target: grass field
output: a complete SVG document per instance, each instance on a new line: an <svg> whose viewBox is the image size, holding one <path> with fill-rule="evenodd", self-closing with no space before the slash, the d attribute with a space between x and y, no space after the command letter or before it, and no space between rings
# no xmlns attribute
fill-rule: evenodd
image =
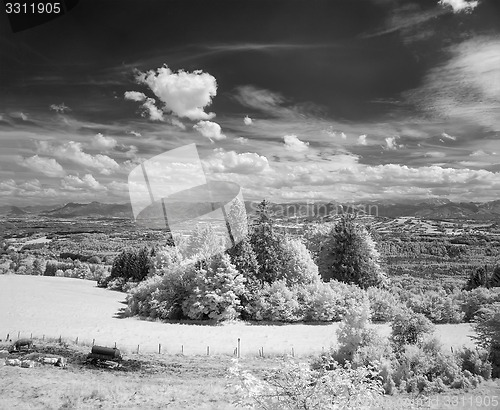
<svg viewBox="0 0 500 410"><path fill-rule="evenodd" d="M118 314L125 306L123 293L97 288L94 282L69 278L11 275L0 275L0 339L4 339L9 332L11 340L17 338L18 332L23 336L62 338L69 341L79 339L80 343L91 344L94 338L96 344L112 345L116 342L118 347L129 353L135 352L140 344L140 352L156 352L160 343L164 353L180 353L183 345L185 354L204 354L209 345L211 354L232 354L240 337L242 355L257 356L262 346L267 354L291 353L292 347L296 356L306 356L317 353L335 344L338 323L322 324L303 324L275 325L236 323L214 326L198 324L152 322L133 318L120 318ZM474 345L468 336L474 333L469 324L448 325L436 325L436 334L447 349ZM391 332L388 323L374 325L380 335L387 336Z"/></svg>
<svg viewBox="0 0 500 410"><path fill-rule="evenodd" d="M296 360L307 361L308 357L335 342L335 331L339 324L319 325L252 325L241 323L217 326L177 324L142 321L132 318L120 319L116 314L123 306L124 294L96 288L94 282L65 278L5 275L0 277L0 339L8 332L14 340L20 330L22 336L46 336L46 341L35 340L38 352L54 351L68 358L68 367L64 369L51 366L28 368L0 366L0 409L170 409L233 410L235 396L227 386L227 370L232 364L232 353L239 336L242 342L241 364L255 374L262 375L265 371L279 366L281 359L278 354L289 353L292 345L297 355ZM376 409L492 409L496 407L485 406L485 397L500 396L500 380L484 382L478 389L467 391L451 390L438 396L424 397L401 395L384 397ZM84 361L93 337L98 344L110 345L116 341L118 346L126 352L124 370L108 370L85 365ZM471 331L468 325L437 325L437 336L448 346L472 345L467 336ZM69 342L79 336L80 345L70 343L66 345L47 341L48 337L56 338L60 335ZM380 334L389 334L389 325L375 325ZM263 346L266 354L264 358L258 357L258 349ZM185 347L185 355L176 354L183 343ZM141 345L141 354L133 353L138 343ZM157 354L158 343L162 343L163 354ZM206 355L206 345L210 345L210 356ZM0 350L8 345L5 341L0 343Z"/></svg>

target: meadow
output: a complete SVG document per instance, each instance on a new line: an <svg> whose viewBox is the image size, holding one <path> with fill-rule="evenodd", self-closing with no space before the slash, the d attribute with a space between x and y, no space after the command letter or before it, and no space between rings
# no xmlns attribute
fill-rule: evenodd
<svg viewBox="0 0 500 410"><path fill-rule="evenodd" d="M140 352L149 353L157 352L159 343L164 353L181 353L183 345L185 355L205 354L208 345L212 354L232 354L240 337L242 355L259 356L259 349L264 349L264 354L274 355L291 354L293 350L295 356L306 356L319 353L336 344L336 332L340 322L296 324L249 322L236 321L215 325L205 321L189 321L165 323L160 321L142 320L136 317L121 318L120 311L124 309L125 293L98 288L94 281L57 277L12 275L0 275L0 339L4 339L8 333L14 341L19 332L21 337L60 338L72 342L78 337L79 343L91 344L94 338L96 344L112 345L116 342L117 346L127 352L135 353L139 344ZM463 346L474 347L473 341L468 337L474 333L469 323L436 325L436 334L447 349ZM371 324L381 336L389 336L391 326L387 323Z"/></svg>

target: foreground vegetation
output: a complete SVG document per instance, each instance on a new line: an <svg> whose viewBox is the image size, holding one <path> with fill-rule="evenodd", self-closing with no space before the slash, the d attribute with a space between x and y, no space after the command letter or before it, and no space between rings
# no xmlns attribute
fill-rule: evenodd
<svg viewBox="0 0 500 410"><path fill-rule="evenodd" d="M366 376L373 376L373 370L355 369L344 366L325 371L320 368L327 368L317 359L311 359L316 365L312 369L308 364L289 357L247 357L236 360L230 356L208 356L156 355L133 354L126 357L120 370L106 370L83 364L90 347L46 342L36 340L37 352L61 355L68 359L68 367L63 369L52 366L44 366L27 369L8 366L0 367L0 408L34 409L157 408L186 409L234 409L245 403L256 408L271 408L272 402L280 400L280 409L298 409L294 402L306 401L307 408L318 408L331 409L336 407L314 407L310 404L315 396L318 403L325 399L325 393L334 389L340 393L336 399L338 403L350 396L351 408L361 401L355 394L349 396L341 391L346 387L356 387L355 393L361 389L371 398L373 406L366 408L389 409L401 409L430 408L425 403L439 403L434 408L447 408L444 403L458 402L453 408L475 409L496 408L491 405L485 405L487 399L500 396L500 381L484 381L475 388L471 383L462 390L445 386L441 392L399 391L392 395L379 395L376 378L367 385L362 385ZM265 393L267 407L259 406L256 400ZM303 386L303 390L295 390L297 401L289 393L291 387ZM310 385L311 377L326 382L322 384ZM0 343L0 350L7 346ZM465 406L460 402L466 397ZM473 406L469 405L468 400L473 400ZM367 399L361 403L370 404Z"/></svg>

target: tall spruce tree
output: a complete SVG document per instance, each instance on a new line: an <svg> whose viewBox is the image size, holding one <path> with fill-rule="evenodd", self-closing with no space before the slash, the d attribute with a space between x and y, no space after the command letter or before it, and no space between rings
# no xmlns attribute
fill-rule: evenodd
<svg viewBox="0 0 500 410"><path fill-rule="evenodd" d="M269 202L264 199L258 206L257 213L257 217L252 228L250 239L251 244L256 256L259 268L257 276L261 282L271 283L279 279L282 275L282 268L284 256L283 248L280 246L284 236L277 232L272 219L270 215Z"/></svg>
<svg viewBox="0 0 500 410"><path fill-rule="evenodd" d="M328 282L333 279L350 284L355 284L365 289L371 286L379 286L387 283L387 278L380 265L380 256L376 248L375 244L367 230L360 224L355 221L355 216L347 213L342 215L340 220L331 231L326 240L325 246L322 247L318 260L319 270L323 280Z"/></svg>

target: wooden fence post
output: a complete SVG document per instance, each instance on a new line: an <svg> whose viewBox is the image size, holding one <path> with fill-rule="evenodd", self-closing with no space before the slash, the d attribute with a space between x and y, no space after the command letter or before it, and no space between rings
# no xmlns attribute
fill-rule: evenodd
<svg viewBox="0 0 500 410"><path fill-rule="evenodd" d="M208 345L207 347L207 355L211 354L210 353L210 349Z"/></svg>
<svg viewBox="0 0 500 410"><path fill-rule="evenodd" d="M78 341L79 339L77 336L76 338L76 345L78 345Z"/></svg>
<svg viewBox="0 0 500 410"><path fill-rule="evenodd" d="M137 346L137 354L139 354L139 343Z"/></svg>
<svg viewBox="0 0 500 410"><path fill-rule="evenodd" d="M184 347L185 346L181 345L181 353L183 356L184 352Z"/></svg>
<svg viewBox="0 0 500 410"><path fill-rule="evenodd" d="M92 346L94 346L95 342L95 337L92 342Z"/></svg>
<svg viewBox="0 0 500 410"><path fill-rule="evenodd" d="M161 354L161 344L159 344L158 349L158 353Z"/></svg>
<svg viewBox="0 0 500 410"><path fill-rule="evenodd" d="M237 357L240 358L240 338L238 338L238 342L237 353Z"/></svg>

